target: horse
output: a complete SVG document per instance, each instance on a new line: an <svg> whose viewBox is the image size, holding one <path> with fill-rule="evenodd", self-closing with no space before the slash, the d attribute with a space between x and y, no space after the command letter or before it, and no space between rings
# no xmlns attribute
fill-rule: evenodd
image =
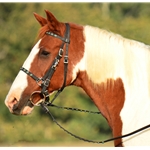
<svg viewBox="0 0 150 150"><path fill-rule="evenodd" d="M61 92L66 86L74 85L83 89L92 100L93 102L100 111L107 121L112 130L113 137L121 136L140 128L150 123L150 50L150 46L140 42L126 38L122 36L100 28L87 25L79 25L72 23L65 23L58 21L54 15L49 11L45 10L46 14L46 18L34 13L35 18L39 23L41 27L38 36L38 41L32 49L29 55L25 61L14 81L6 97L5 102L11 113L17 115L27 115L31 113L36 105L39 105L40 103L49 101L49 96L56 91ZM122 138L114 140L114 146L150 146L150 130L148 128L127 138Z"/></svg>

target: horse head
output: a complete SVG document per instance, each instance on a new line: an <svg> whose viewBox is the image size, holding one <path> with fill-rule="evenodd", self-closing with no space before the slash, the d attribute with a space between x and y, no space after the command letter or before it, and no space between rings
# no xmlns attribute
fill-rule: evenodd
<svg viewBox="0 0 150 150"><path fill-rule="evenodd" d="M49 94L50 94L57 90L62 90L66 86L71 84L76 77L76 73L73 73L73 67L78 60L73 60L72 56L69 56L68 51L69 50L71 51L73 45L70 41L70 37L72 34L70 31L70 25L60 22L55 18L53 14L46 10L47 19L44 18L35 13L33 14L41 26L39 33L39 38L38 42L34 46L15 79L6 98L5 103L9 109L11 113L19 115L21 114L24 115L30 114L36 104L40 102L43 99L49 98Z"/></svg>

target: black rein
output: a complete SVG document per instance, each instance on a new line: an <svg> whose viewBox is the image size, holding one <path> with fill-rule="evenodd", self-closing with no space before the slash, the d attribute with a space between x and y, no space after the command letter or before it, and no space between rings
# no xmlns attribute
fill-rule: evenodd
<svg viewBox="0 0 150 150"><path fill-rule="evenodd" d="M135 134L139 132L147 129L150 128L150 124L143 127L127 134L120 136L119 136L112 138L102 141L98 141L90 140L80 137L70 132L61 126L56 120L50 111L44 103L42 103L40 104L43 109L45 112L46 113L49 115L53 122L55 122L57 126L58 126L64 131L70 135L80 140L87 142L99 144L102 144L112 141L119 139L121 139ZM62 107L58 106L51 104L53 105L47 105L50 106L58 108L70 110L82 112L86 112L96 114L101 114L100 112L96 112L85 110L83 110L75 108Z"/></svg>

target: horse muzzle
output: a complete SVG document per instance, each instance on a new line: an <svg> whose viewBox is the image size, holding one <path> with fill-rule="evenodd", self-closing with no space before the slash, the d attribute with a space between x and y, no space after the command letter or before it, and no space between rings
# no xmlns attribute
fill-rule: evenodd
<svg viewBox="0 0 150 150"><path fill-rule="evenodd" d="M17 102L13 107L11 112L13 113L11 114L18 115L27 115L31 113L33 109L34 105L32 104L30 100L28 100L26 101L28 102L23 105L21 105L21 102Z"/></svg>
<svg viewBox="0 0 150 150"><path fill-rule="evenodd" d="M9 96L8 97L5 101L6 106L8 107L10 112L15 115L25 115L30 114L33 109L33 105L34 106L29 100L29 98L21 99L19 101L14 97L10 96L12 97Z"/></svg>
<svg viewBox="0 0 150 150"><path fill-rule="evenodd" d="M44 94L43 95L40 91L36 91L32 93L31 96L29 96L22 98L19 99L17 96L12 95L8 95L5 101L6 106L7 106L12 114L17 115L27 115L31 113L34 107L35 106L39 106L40 104L40 103L44 102L46 98Z"/></svg>

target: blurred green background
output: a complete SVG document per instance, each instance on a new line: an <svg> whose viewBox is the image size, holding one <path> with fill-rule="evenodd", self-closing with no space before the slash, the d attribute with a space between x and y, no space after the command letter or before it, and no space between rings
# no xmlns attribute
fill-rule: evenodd
<svg viewBox="0 0 150 150"><path fill-rule="evenodd" d="M52 122L46 114L42 111L40 107L36 107L31 115L23 117L21 116L15 116L10 113L4 104L5 97L14 79L23 63L36 41L37 34L40 27L33 15L34 11L42 16L46 16L44 10L50 10L60 22L73 22L77 24L86 25L86 24L99 27L122 35L125 37L143 42L150 45L150 3L0 3L0 146L101 146L101 145L90 144L82 142L68 135ZM50 109L58 121L58 122L71 132L76 134L82 137L94 140L104 140L107 138L111 137L111 131L105 119L99 115L85 114L77 112L71 112L54 108ZM97 111L97 109L82 89L75 87L68 87L55 101L56 105L74 107ZM110 144L102 146L114 146L111 142Z"/></svg>

